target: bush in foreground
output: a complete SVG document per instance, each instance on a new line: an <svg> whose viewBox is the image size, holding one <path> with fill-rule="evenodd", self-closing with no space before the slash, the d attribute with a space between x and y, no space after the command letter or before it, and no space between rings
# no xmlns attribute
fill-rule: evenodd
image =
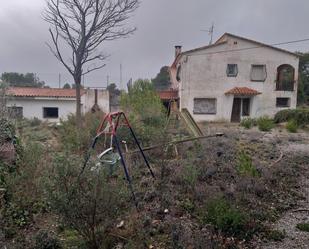
<svg viewBox="0 0 309 249"><path fill-rule="evenodd" d="M256 177L260 176L259 172L257 170L253 165L251 157L248 155L243 151L241 151L238 158L238 163L236 167L238 173L241 175Z"/></svg>
<svg viewBox="0 0 309 249"><path fill-rule="evenodd" d="M300 108L298 109L288 109L280 111L275 115L274 119L275 123L280 123L287 122L294 119L298 126L303 127L301 126L305 126L309 124L309 109L307 108Z"/></svg>
<svg viewBox="0 0 309 249"><path fill-rule="evenodd" d="M247 129L248 129L252 128L255 124L256 121L254 119L250 118L246 118L242 120L240 124L241 126Z"/></svg>
<svg viewBox="0 0 309 249"><path fill-rule="evenodd" d="M35 237L35 244L34 249L59 249L63 248L58 238L53 234L47 231L43 230L42 230L38 232Z"/></svg>
<svg viewBox="0 0 309 249"><path fill-rule="evenodd" d="M48 187L51 202L53 210L59 215L64 225L75 230L84 240L87 244L87 248L94 249L100 249L108 239L106 232L107 228L114 225L115 220L120 211L122 196L125 192L120 184L124 182L120 178L119 183L115 178L113 181L107 176L107 172L103 169L97 170L91 170L90 164L81 175L82 159L75 156L58 155L54 162L55 172Z"/></svg>
<svg viewBox="0 0 309 249"><path fill-rule="evenodd" d="M298 224L297 224L296 228L297 226L297 230L298 229L305 232L309 232L309 223L300 223Z"/></svg>
<svg viewBox="0 0 309 249"><path fill-rule="evenodd" d="M224 233L229 236L234 236L244 238L248 236L250 231L247 230L247 225L249 221L249 217L244 213L240 210L234 207L228 202L224 198L220 198L210 201L206 206L206 214L203 218L203 222L212 224L218 230Z"/></svg>
<svg viewBox="0 0 309 249"><path fill-rule="evenodd" d="M290 119L286 125L286 128L289 132L294 133L296 133L298 128L298 125L296 121L292 119L291 121Z"/></svg>
<svg viewBox="0 0 309 249"><path fill-rule="evenodd" d="M82 153L88 149L91 142L96 133L96 129L97 129L100 123L101 119L104 114L101 112L92 113L88 112L82 117L83 127L86 127L81 131L77 128L75 115L69 115L67 120L62 120L59 129L60 139L61 145L63 150L67 150L71 151L75 153Z"/></svg>
<svg viewBox="0 0 309 249"><path fill-rule="evenodd" d="M274 127L275 126L273 120L270 118L266 116L265 116L258 118L257 123L257 124L260 131L271 131Z"/></svg>

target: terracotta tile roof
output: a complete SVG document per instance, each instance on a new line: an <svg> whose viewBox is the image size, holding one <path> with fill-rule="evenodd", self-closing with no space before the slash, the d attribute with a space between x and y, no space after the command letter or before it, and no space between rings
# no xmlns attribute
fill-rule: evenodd
<svg viewBox="0 0 309 249"><path fill-rule="evenodd" d="M232 95L242 95L246 96L257 95L261 94L261 93L253 89L246 87L235 87L226 92L224 93L227 95L231 94Z"/></svg>
<svg viewBox="0 0 309 249"><path fill-rule="evenodd" d="M76 98L76 90L74 89L69 89L49 88L41 88L21 87L12 87L8 89L8 94L13 96L20 97L42 97L55 98L59 97L64 98ZM82 96L85 92L85 90L81 90L81 91Z"/></svg>
<svg viewBox="0 0 309 249"><path fill-rule="evenodd" d="M178 99L178 91L174 90L167 90L165 91L158 91L158 95L159 95L161 100L173 100Z"/></svg>

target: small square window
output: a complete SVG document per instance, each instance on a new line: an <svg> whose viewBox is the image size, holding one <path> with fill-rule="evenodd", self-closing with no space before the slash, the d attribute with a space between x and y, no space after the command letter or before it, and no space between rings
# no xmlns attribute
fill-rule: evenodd
<svg viewBox="0 0 309 249"><path fill-rule="evenodd" d="M238 69L237 64L228 64L227 66L227 70L226 72L228 77L236 77L238 73Z"/></svg>
<svg viewBox="0 0 309 249"><path fill-rule="evenodd" d="M195 98L194 101L194 106L193 113L196 114L216 114L217 110L216 99L214 98Z"/></svg>
<svg viewBox="0 0 309 249"><path fill-rule="evenodd" d="M44 107L43 110L43 118L57 118L59 117L58 112L58 108L54 107Z"/></svg>
<svg viewBox="0 0 309 249"><path fill-rule="evenodd" d="M276 101L276 106L279 107L290 107L290 98L277 98Z"/></svg>
<svg viewBox="0 0 309 249"><path fill-rule="evenodd" d="M266 65L252 65L251 70L251 80L253 81L257 81L264 82L266 79L267 78Z"/></svg>

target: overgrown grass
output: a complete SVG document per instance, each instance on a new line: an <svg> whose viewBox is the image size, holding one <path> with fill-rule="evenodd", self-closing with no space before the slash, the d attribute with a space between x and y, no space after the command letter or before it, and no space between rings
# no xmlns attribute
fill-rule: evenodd
<svg viewBox="0 0 309 249"><path fill-rule="evenodd" d="M3 225L4 235L10 237L19 233L19 230L27 226L32 223L34 215L47 210L48 206L43 193L44 191L41 184L42 177L46 169L44 161L44 149L39 143L34 142L24 145L18 152L18 159L15 163L14 167L10 166L1 170L5 171L0 173L3 177L1 186L5 188L6 201L2 211L6 220Z"/></svg>
<svg viewBox="0 0 309 249"><path fill-rule="evenodd" d="M286 129L291 133L296 133L298 129L298 125L296 121L292 119L293 120L289 120L286 125Z"/></svg>
<svg viewBox="0 0 309 249"><path fill-rule="evenodd" d="M0 145L4 144L5 142L10 141L14 138L15 134L15 128L12 122L5 118L0 117Z"/></svg>
<svg viewBox="0 0 309 249"><path fill-rule="evenodd" d="M305 232L309 232L309 223L300 223L298 224L297 224L296 228L300 230Z"/></svg>
<svg viewBox="0 0 309 249"><path fill-rule="evenodd" d="M197 181L198 177L198 171L197 167L193 164L187 163L189 164L185 164L183 170L183 180L190 188L194 188L195 185Z"/></svg>
<svg viewBox="0 0 309 249"><path fill-rule="evenodd" d="M35 237L35 245L33 249L61 249L63 248L59 239L54 233L44 230L42 230L38 232Z"/></svg>
<svg viewBox="0 0 309 249"><path fill-rule="evenodd" d="M269 230L271 231L266 231L266 237L268 240L277 241L281 241L285 238L286 234L285 231L275 230Z"/></svg>
<svg viewBox="0 0 309 249"><path fill-rule="evenodd" d="M247 154L243 151L241 151L238 157L238 162L236 166L236 169L239 174L242 175L254 177L256 177L260 176L260 174L255 167L252 162L252 158Z"/></svg>
<svg viewBox="0 0 309 249"><path fill-rule="evenodd" d="M270 131L275 127L274 122L272 119L267 116L264 116L257 119L257 124L260 131L266 131L264 132Z"/></svg>
<svg viewBox="0 0 309 249"><path fill-rule="evenodd" d="M218 198L211 201L206 204L206 214L202 218L203 222L212 224L218 230L224 233L229 236L234 236L242 238L250 237L251 231L247 230L247 225L249 221L248 215L233 206L223 198Z"/></svg>
<svg viewBox="0 0 309 249"><path fill-rule="evenodd" d="M70 115L67 120L62 120L59 128L58 128L60 136L59 135L60 139L62 150L65 150L80 154L88 150L90 144L96 133L96 129L97 129L100 123L101 119L104 114L100 112L94 113L96 114L91 113L87 113L82 119L84 129L79 130L76 125L76 119L75 115Z"/></svg>
<svg viewBox="0 0 309 249"><path fill-rule="evenodd" d="M241 120L240 125L245 128L248 129L252 128L256 123L255 119L249 118L245 118Z"/></svg>

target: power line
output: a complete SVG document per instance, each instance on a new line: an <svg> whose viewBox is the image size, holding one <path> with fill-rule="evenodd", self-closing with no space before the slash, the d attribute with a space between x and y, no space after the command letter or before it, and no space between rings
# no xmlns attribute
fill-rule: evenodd
<svg viewBox="0 0 309 249"><path fill-rule="evenodd" d="M258 46L249 47L245 48L233 49L228 50L224 50L212 52L201 53L192 55L188 55L191 56L198 56L210 54L218 54L223 53L236 52L240 51L256 49L266 47L276 46L283 45L298 43L303 42L309 41L309 38L305 38L307 39L296 40L284 42L269 44L262 44ZM276 49L280 49L282 48L278 48ZM288 52L290 51L285 51ZM294 52L289 52L292 53ZM189 50L188 52L190 52ZM186 53L185 51L184 53Z"/></svg>

